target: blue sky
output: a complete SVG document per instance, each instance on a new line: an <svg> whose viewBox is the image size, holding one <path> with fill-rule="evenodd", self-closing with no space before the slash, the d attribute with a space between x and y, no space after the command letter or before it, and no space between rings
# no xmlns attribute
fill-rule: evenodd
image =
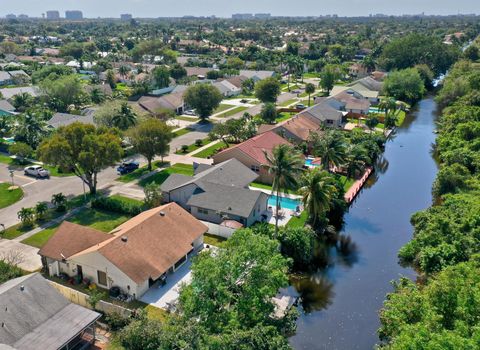
<svg viewBox="0 0 480 350"><path fill-rule="evenodd" d="M192 15L198 16L213 15L228 17L233 13L242 12L268 12L274 15L291 15L295 16L310 15L335 14L342 16L367 15L371 13L400 14L414 14L424 12L428 14L440 14L475 13L480 14L480 0L348 0L242 0L238 1L232 0L40 0L0 0L0 16L4 16L8 13L18 14L23 13L32 16L39 16L47 10L59 10L64 17L64 10L78 9L83 11L85 17L117 17L122 13L131 13L136 17L158 17Z"/></svg>

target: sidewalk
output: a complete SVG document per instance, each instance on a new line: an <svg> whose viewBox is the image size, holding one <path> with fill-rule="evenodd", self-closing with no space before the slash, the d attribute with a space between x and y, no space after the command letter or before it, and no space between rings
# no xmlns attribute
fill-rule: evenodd
<svg viewBox="0 0 480 350"><path fill-rule="evenodd" d="M204 150L222 141L220 140L215 140L206 145L199 148L185 155L185 156L190 157L194 156L195 154L199 153Z"/></svg>

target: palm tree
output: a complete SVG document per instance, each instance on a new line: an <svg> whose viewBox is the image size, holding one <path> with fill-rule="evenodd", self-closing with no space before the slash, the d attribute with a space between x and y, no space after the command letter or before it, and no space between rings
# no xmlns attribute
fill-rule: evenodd
<svg viewBox="0 0 480 350"><path fill-rule="evenodd" d="M119 74L125 79L130 71L130 67L129 67L125 65L121 65L119 68Z"/></svg>
<svg viewBox="0 0 480 350"><path fill-rule="evenodd" d="M93 103L99 104L104 102L105 100L105 95L103 91L100 88L96 87L94 88L93 88L90 94L90 97Z"/></svg>
<svg viewBox="0 0 480 350"><path fill-rule="evenodd" d="M318 168L315 168L305 174L302 180L303 185L298 192L302 195L302 202L309 216L309 219L313 227L317 226L320 220L330 208L332 199L337 190L335 185L335 181L331 174Z"/></svg>
<svg viewBox="0 0 480 350"><path fill-rule="evenodd" d="M395 113L397 109L397 104L395 99L390 97L388 97L381 100L378 106L380 110L383 110L385 114L385 118L387 118L388 117L390 112L394 112Z"/></svg>
<svg viewBox="0 0 480 350"><path fill-rule="evenodd" d="M38 221L43 221L48 210L48 207L46 202L38 202L35 207L35 216Z"/></svg>
<svg viewBox="0 0 480 350"><path fill-rule="evenodd" d="M264 151L267 162L268 173L273 176L272 190L272 194L276 194L275 232L275 238L278 234L278 224L280 201L280 193L285 192L296 187L297 183L297 177L302 171L303 163L299 153L290 146L285 144L283 144L276 147L272 150L272 155Z"/></svg>
<svg viewBox="0 0 480 350"><path fill-rule="evenodd" d="M13 105L18 111L23 112L32 104L33 97L29 94L25 92L17 94L12 98L12 103Z"/></svg>
<svg viewBox="0 0 480 350"><path fill-rule="evenodd" d="M343 164L346 158L346 145L344 141L342 136L337 132L333 131L329 131L322 137L318 138L316 143L314 146L314 153L316 156L321 158L321 163L324 170L330 171L331 166L339 166Z"/></svg>
<svg viewBox="0 0 480 350"><path fill-rule="evenodd" d="M23 227L29 227L33 225L34 216L34 212L33 208L26 208L22 207L20 211L17 214L17 215L21 222Z"/></svg>
<svg viewBox="0 0 480 350"><path fill-rule="evenodd" d="M122 130L125 130L132 126L134 126L137 122L137 118L135 114L130 107L127 102L123 102L121 106L120 110L112 119L113 125L118 128Z"/></svg>
<svg viewBox="0 0 480 350"><path fill-rule="evenodd" d="M348 149L346 161L346 166L347 178L345 182L350 178L356 178L357 174L362 172L367 164L371 163L371 160L368 155L367 151L364 147L357 145L351 145Z"/></svg>
<svg viewBox="0 0 480 350"><path fill-rule="evenodd" d="M305 91L308 95L308 106L310 107L311 94L315 92L315 85L311 83L307 83L305 87Z"/></svg>
<svg viewBox="0 0 480 350"><path fill-rule="evenodd" d="M37 114L23 114L17 119L17 123L14 128L14 132L15 138L23 141L33 148L34 148L38 145L42 138L47 133L46 122L40 118Z"/></svg>

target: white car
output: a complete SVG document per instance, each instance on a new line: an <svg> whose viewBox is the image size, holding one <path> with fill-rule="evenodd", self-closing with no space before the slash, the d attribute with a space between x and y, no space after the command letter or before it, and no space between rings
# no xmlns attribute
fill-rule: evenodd
<svg viewBox="0 0 480 350"><path fill-rule="evenodd" d="M26 175L33 176L39 178L48 178L51 176L50 175L49 171L44 169L42 166L38 165L31 165L33 166L29 166L24 169L24 174Z"/></svg>
<svg viewBox="0 0 480 350"><path fill-rule="evenodd" d="M184 112L185 115L192 116L196 116L195 110L188 110Z"/></svg>

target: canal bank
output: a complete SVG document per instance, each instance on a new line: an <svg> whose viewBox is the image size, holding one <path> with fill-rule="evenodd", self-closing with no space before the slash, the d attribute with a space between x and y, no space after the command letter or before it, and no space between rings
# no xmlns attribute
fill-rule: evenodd
<svg viewBox="0 0 480 350"><path fill-rule="evenodd" d="M301 294L303 301L299 307L300 315L296 335L289 340L295 349L372 349L378 341L377 330L379 326L378 312L382 306L386 294L392 290L390 281L398 278L402 275L415 278L414 271L399 266L397 255L400 248L411 239L413 230L410 224L410 218L413 213L428 207L431 203L431 187L437 172L437 167L432 155L432 146L435 141L436 104L431 96L421 101L386 145L384 154L375 171L344 217L345 224L341 233L344 245L341 251L335 247L324 247L324 265L315 273L295 279L291 282Z"/></svg>

